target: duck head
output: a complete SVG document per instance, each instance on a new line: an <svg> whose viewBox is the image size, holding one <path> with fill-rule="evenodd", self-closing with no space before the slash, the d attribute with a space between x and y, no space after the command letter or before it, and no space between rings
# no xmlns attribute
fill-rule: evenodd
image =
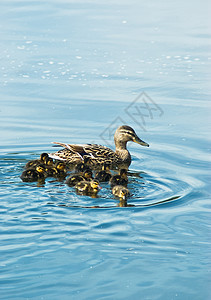
<svg viewBox="0 0 211 300"><path fill-rule="evenodd" d="M120 143L126 144L129 141L131 141L139 144L143 146L149 147L149 144L145 142L139 138L134 130L134 129L129 126L125 125L121 126L116 130L114 137L115 144L118 145Z"/></svg>

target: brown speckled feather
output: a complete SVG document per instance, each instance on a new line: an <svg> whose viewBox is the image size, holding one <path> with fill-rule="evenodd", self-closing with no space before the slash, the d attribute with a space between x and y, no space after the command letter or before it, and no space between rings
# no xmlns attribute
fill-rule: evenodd
<svg viewBox="0 0 211 300"><path fill-rule="evenodd" d="M131 162L131 157L129 152L126 146L128 141L132 141L145 146L150 146L139 138L134 131L130 126L124 125L118 128L115 133L114 138L116 149L115 151L105 146L94 144L70 144L58 142L53 143L62 147L65 148L54 153L49 154L50 157L56 159L63 160L70 164L76 164L79 162L86 162L86 166L87 165L93 168L102 168L102 165L106 163L111 169L118 168L124 168L128 169Z"/></svg>
<svg viewBox="0 0 211 300"><path fill-rule="evenodd" d="M65 148L54 153L48 155L53 158L64 160L71 164L72 163L74 164L80 161L83 161L86 157L87 161L87 165L92 167L97 168L101 166L105 163L105 160L112 168L116 165L122 161L114 151L107 147L95 144L88 144L80 145L70 144L66 144L58 142L53 142Z"/></svg>

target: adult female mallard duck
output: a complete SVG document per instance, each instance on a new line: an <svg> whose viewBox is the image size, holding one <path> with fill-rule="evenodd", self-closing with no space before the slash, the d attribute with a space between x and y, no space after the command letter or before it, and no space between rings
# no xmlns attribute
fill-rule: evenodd
<svg viewBox="0 0 211 300"><path fill-rule="evenodd" d="M128 168L131 163L131 156L126 146L128 141L132 141L137 143L143 146L149 146L147 143L140 139L132 128L126 125L124 125L119 127L116 131L114 135L114 140L116 149L114 151L107 147L95 144L84 144L80 145L74 144L68 144L57 142L53 143L59 145L65 148L57 152L49 154L51 158L63 160L70 164L75 164L87 158L87 165L93 168L97 168L101 167L104 163L108 164L110 169L120 168Z"/></svg>

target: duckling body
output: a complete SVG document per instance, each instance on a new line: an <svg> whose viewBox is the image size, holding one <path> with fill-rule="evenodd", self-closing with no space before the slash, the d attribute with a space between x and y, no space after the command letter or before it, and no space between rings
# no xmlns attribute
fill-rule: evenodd
<svg viewBox="0 0 211 300"><path fill-rule="evenodd" d="M111 178L112 177L111 173L107 164L103 164L102 166L102 170L96 173L95 178L96 179L100 182L108 182Z"/></svg>
<svg viewBox="0 0 211 300"><path fill-rule="evenodd" d="M48 157L45 159L44 165L45 163L46 167L53 167L54 166L54 162L52 158Z"/></svg>
<svg viewBox="0 0 211 300"><path fill-rule="evenodd" d="M32 182L40 180L45 180L46 176L45 168L44 168L41 166L37 166L36 169L30 168L32 169L28 169L24 171L23 171L20 177L23 180L21 181L28 182Z"/></svg>
<svg viewBox="0 0 211 300"><path fill-rule="evenodd" d="M55 164L55 169L56 167L57 172L56 176L59 177L66 177L67 173L66 168L66 164L63 162L60 161Z"/></svg>
<svg viewBox="0 0 211 300"><path fill-rule="evenodd" d="M80 145L60 143L61 142L55 142L55 143L65 148L57 152L49 154L50 157L57 159L63 160L71 164L75 164L81 162L85 159L87 159L87 165L93 168L98 168L104 164L104 162L108 164L110 169L118 168L121 166L127 169L131 162L131 157L129 152L126 146L128 141L132 141L145 146L150 146L140 139L132 128L126 125L124 125L119 127L116 131L114 136L114 140L116 148L115 151L107 147L101 145L93 144L84 144Z"/></svg>
<svg viewBox="0 0 211 300"><path fill-rule="evenodd" d="M46 167L47 173L49 178L50 177L54 177L65 178L67 174L66 168L66 164L64 162L60 161L57 162L53 165L52 166L50 165Z"/></svg>
<svg viewBox="0 0 211 300"><path fill-rule="evenodd" d="M121 200L126 200L127 198L130 194L129 190L124 186L120 185L117 185L113 187L112 190L112 194L117 197Z"/></svg>
<svg viewBox="0 0 211 300"><path fill-rule="evenodd" d="M68 186L74 186L78 183L85 180L85 179L82 175L76 174L74 175L69 176L65 182Z"/></svg>
<svg viewBox="0 0 211 300"><path fill-rule="evenodd" d="M70 186L74 186L78 183L82 181L91 181L93 179L92 176L92 172L91 170L87 170L85 171L81 174L76 174L70 175L67 179L65 183L69 185Z"/></svg>
<svg viewBox="0 0 211 300"><path fill-rule="evenodd" d="M128 182L127 174L127 170L125 169L121 169L119 173L119 175L113 175L110 180L110 183L111 187L115 187L113 186L118 185L127 186Z"/></svg>
<svg viewBox="0 0 211 300"><path fill-rule="evenodd" d="M82 181L77 183L75 187L77 191L78 192L85 195L92 194L97 194L97 193L99 190L99 183L98 181L94 179L95 180L87 181Z"/></svg>
<svg viewBox="0 0 211 300"><path fill-rule="evenodd" d="M26 163L25 168L26 169L35 167L34 168L40 164L45 164L47 159L49 158L48 154L46 153L42 153L40 156L40 158L35 160L32 160Z"/></svg>
<svg viewBox="0 0 211 300"><path fill-rule="evenodd" d="M83 161L81 161L75 165L75 172L77 173L81 173L87 170L91 170L89 166L87 164L88 159L85 158Z"/></svg>

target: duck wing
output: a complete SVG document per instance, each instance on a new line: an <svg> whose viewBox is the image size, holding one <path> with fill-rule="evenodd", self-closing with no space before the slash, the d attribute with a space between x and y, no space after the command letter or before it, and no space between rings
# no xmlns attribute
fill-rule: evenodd
<svg viewBox="0 0 211 300"><path fill-rule="evenodd" d="M54 142L54 144L60 145L74 154L77 154L82 157L85 155L90 157L93 158L103 158L108 157L106 158L111 158L115 156L115 152L111 149L107 147L101 145L95 144L67 144L58 142Z"/></svg>

